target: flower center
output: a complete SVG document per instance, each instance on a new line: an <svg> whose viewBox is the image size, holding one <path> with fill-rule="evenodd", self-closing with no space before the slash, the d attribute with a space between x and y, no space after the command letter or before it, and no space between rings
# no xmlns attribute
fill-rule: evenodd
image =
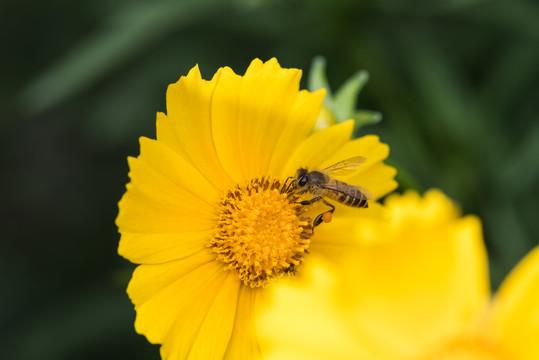
<svg viewBox="0 0 539 360"><path fill-rule="evenodd" d="M304 253L308 252L311 233L311 222L309 217L302 215L307 211L306 207L297 203L298 198L293 191L281 193L281 183L277 180L264 177L251 180L245 188L239 187L229 190L221 201L221 211L216 230L208 245L212 250L218 254L218 259L227 264L227 269L236 271L240 279L247 285L253 288L267 286L271 280L279 277L286 273L294 273L297 266L301 264Z"/></svg>
<svg viewBox="0 0 539 360"><path fill-rule="evenodd" d="M426 356L419 358L422 360L502 360L508 360L512 358L495 343L479 338L458 338L444 344L430 352Z"/></svg>

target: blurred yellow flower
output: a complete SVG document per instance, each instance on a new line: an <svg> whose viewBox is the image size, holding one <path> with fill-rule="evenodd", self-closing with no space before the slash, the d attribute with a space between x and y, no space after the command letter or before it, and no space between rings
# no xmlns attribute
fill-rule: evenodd
<svg viewBox="0 0 539 360"><path fill-rule="evenodd" d="M258 317L258 328L266 359L332 359L423 360L427 359L454 360L539 360L539 247L532 251L508 276L494 297L490 296L486 253L482 237L479 219L474 216L459 218L457 208L440 192L432 189L422 198L411 191L402 196L392 195L387 199L384 211L386 220L364 219L355 229L355 234L365 245L360 251L352 251L342 266L337 267L320 259L311 258L306 276L301 285L282 282L272 288L272 299Z"/></svg>
<svg viewBox="0 0 539 360"><path fill-rule="evenodd" d="M316 235L311 232L311 216L316 204L305 214L307 207L298 204L296 194L280 192L285 179L301 167L324 167L359 154L367 158L367 162L345 180L366 187L377 199L395 188L394 169L383 164L390 150L373 135L350 141L353 123L347 122L312 133L324 94L323 90L312 93L299 90L301 70L281 68L274 58L265 63L254 59L244 76L236 75L229 67L221 68L210 81L203 80L197 66L167 90L167 114L157 113L157 140L140 138L140 156L129 159L130 182L120 203L117 224L121 237L118 252L138 265L127 290L137 313L135 328L151 342L161 344L161 356L166 359L253 359L261 356L254 329L253 307L256 295L277 278L294 275L301 266L307 252L320 252L348 241L344 230L352 224L348 220L376 210L376 206L362 210L338 207L333 222L317 228Z"/></svg>

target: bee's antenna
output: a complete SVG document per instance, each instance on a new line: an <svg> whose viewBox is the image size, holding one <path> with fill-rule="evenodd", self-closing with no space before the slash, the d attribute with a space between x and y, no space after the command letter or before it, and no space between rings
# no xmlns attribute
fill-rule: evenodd
<svg viewBox="0 0 539 360"><path fill-rule="evenodd" d="M289 176L285 181L282 187L280 192L283 193L288 192L291 185L294 181L292 181L287 187L287 184L289 180L294 178L293 176ZM286 186L286 191L285 189Z"/></svg>
<svg viewBox="0 0 539 360"><path fill-rule="evenodd" d="M294 186L296 182L295 178L294 181L293 179L287 187L285 192L287 192L291 189L290 188Z"/></svg>

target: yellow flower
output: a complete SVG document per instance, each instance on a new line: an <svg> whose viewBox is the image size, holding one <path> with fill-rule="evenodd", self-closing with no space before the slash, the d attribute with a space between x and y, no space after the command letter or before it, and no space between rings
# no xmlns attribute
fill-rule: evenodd
<svg viewBox="0 0 539 360"><path fill-rule="evenodd" d="M428 191L422 199L416 193L410 192L402 196L392 195L387 199L384 212L386 220L367 219L353 231L364 244L364 249L352 252L341 268L311 257L303 286L279 283L273 290L273 299L259 317L258 328L267 359L305 359L424 360L429 359L450 360L539 360L539 247L532 251L507 277L494 297L490 296L486 252L482 238L479 218L474 216L458 217L458 210L440 191ZM287 323L276 332L276 325Z"/></svg>
<svg viewBox="0 0 539 360"><path fill-rule="evenodd" d="M157 140L140 138L140 156L129 159L131 181L120 203L117 224L121 237L118 252L138 265L127 290L137 312L135 328L151 342L161 344L161 356L166 359L253 359L260 355L253 319L255 296L276 279L301 273L306 252L316 252L348 240L341 238L345 215L353 213L356 221L372 209L348 209L338 206L332 223L319 226L313 236L311 229L312 215L328 209L322 205L306 206L299 204L295 193L281 191L285 178L294 175L299 167L322 168L344 159L359 155L367 157L367 162L345 180L366 187L377 199L395 188L394 169L383 164L390 150L373 135L350 141L353 124L348 122L310 134L319 113L324 92L299 91L300 70L283 68L273 59L265 63L254 59L244 76L236 75L229 67L221 68L210 81L202 80L197 66L167 90L167 114L157 113Z"/></svg>

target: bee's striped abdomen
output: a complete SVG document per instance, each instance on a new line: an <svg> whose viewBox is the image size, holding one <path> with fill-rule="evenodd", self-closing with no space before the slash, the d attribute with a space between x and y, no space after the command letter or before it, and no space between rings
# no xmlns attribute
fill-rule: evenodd
<svg viewBox="0 0 539 360"><path fill-rule="evenodd" d="M357 188L353 186L337 180L333 180L335 181L335 188L328 192L328 197L345 205L353 207L365 208L368 207L368 200L366 196L363 192Z"/></svg>

